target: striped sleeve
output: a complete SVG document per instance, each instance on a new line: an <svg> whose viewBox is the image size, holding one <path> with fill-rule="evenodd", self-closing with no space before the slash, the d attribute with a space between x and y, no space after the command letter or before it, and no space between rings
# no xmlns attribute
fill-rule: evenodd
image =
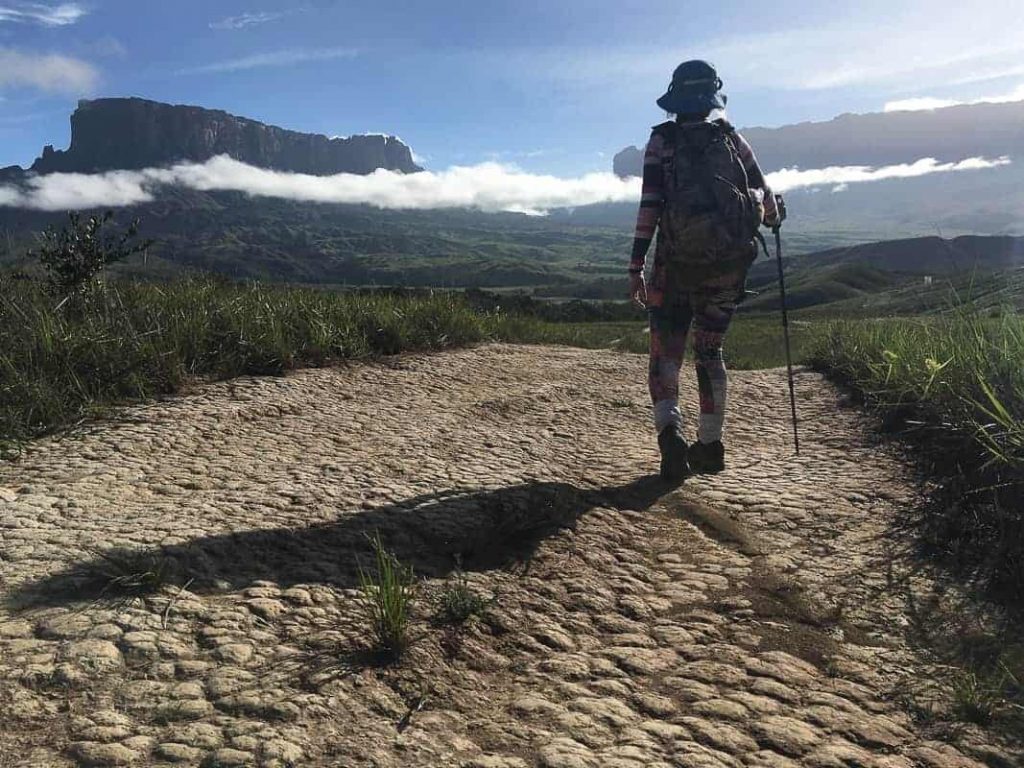
<svg viewBox="0 0 1024 768"><path fill-rule="evenodd" d="M642 190L630 263L630 270L638 270L643 268L650 245L653 239L664 207L665 187L662 159L664 148L664 140L660 134L654 132L645 149L642 183Z"/></svg>
<svg viewBox="0 0 1024 768"><path fill-rule="evenodd" d="M774 195L767 182L751 146L740 134L735 133L737 149L746 170L750 187L762 189L764 193L765 215L767 220L773 219L777 211L777 207Z"/></svg>

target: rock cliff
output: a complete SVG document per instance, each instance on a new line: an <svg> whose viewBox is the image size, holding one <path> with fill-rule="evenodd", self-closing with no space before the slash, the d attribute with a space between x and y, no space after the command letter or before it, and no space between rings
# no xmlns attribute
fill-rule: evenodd
<svg viewBox="0 0 1024 768"><path fill-rule="evenodd" d="M335 138L286 130L219 111L192 106L172 105L135 98L82 100L71 117L72 136L70 148L61 152L48 145L30 169L37 173L70 172L84 173L163 166L182 161L202 162L212 157L225 154L245 163L264 168L317 175L344 173L368 174L380 168L408 173L423 170L413 162L411 149L394 136L369 135Z"/></svg>
<svg viewBox="0 0 1024 768"><path fill-rule="evenodd" d="M622 178L626 178L634 176L642 176L643 168L643 150L635 146L631 146L624 149L615 155L613 159L613 169L615 174Z"/></svg>

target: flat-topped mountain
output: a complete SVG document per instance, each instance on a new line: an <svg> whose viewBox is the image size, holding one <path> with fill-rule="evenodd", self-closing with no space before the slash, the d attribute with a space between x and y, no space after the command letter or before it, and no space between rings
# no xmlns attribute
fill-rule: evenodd
<svg viewBox="0 0 1024 768"><path fill-rule="evenodd" d="M226 155L256 167L317 175L343 173L366 174L382 169L411 173L423 170L413 161L411 149L396 137L379 135L359 135L346 138L336 138L287 130L224 112L195 106L173 105L136 98L82 100L71 117L72 138L70 148L60 151L48 146L30 168L36 173L73 172L85 173L163 166L182 161L202 162L218 155Z"/></svg>

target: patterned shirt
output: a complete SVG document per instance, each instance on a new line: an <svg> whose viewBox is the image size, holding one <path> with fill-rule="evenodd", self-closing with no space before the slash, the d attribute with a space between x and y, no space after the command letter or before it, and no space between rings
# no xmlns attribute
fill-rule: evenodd
<svg viewBox="0 0 1024 768"><path fill-rule="evenodd" d="M641 200L638 214L630 265L631 270L643 269L648 251L657 229L664 208L666 183L664 176L664 162L672 151L671 145L667 145L660 132L654 131L645 149ZM776 202L750 145L739 133L734 133L740 158L744 164L751 187L763 190L766 218L772 218L776 213ZM661 271L657 252L654 267L655 277L651 286L657 291L657 277Z"/></svg>

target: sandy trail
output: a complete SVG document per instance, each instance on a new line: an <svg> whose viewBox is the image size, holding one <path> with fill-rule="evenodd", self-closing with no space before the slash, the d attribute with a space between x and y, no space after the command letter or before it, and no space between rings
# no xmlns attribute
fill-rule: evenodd
<svg viewBox="0 0 1024 768"><path fill-rule="evenodd" d="M6 603L0 610L0 766L72 765L598 767L862 766L900 768L1015 764L1011 748L968 726L948 745L944 731L908 714L906 695L941 675L906 637L936 584L908 558L893 521L915 495L911 472L893 449L874 444L869 424L817 375L801 372L798 382L805 452L792 457L784 375L778 371L733 374L728 472L669 491L649 476L658 466L644 386L645 359L606 352L496 345L378 365L300 372L283 379L243 379L203 387L188 397L132 408L72 439L39 441L19 462L0 465L0 576ZM375 531L425 579L417 611L418 640L402 664L378 668L361 653L366 626L357 604L357 557L365 558L365 533ZM145 599L117 600L80 567L114 546L148 550L153 569L166 568L166 584ZM431 598L458 564L475 590L497 597L484 616L461 629L431 625Z"/></svg>

